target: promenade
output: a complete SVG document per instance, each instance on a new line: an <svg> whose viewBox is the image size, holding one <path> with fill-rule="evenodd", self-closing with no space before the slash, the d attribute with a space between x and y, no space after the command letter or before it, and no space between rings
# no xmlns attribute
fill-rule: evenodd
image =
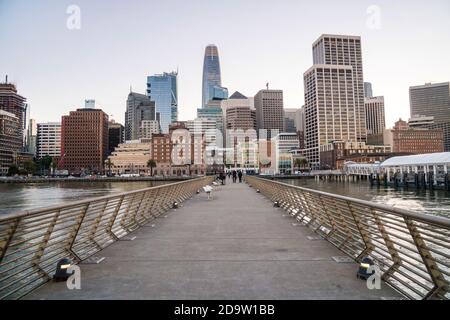
<svg viewBox="0 0 450 320"><path fill-rule="evenodd" d="M217 187L211 200L202 192L183 203L179 209L173 209L129 235L136 238L132 241L118 241L95 255L106 259L98 264L81 264L81 290L68 290L65 283L49 282L26 296L25 299L390 299L399 298L398 294L383 282L381 290L368 290L365 282L356 278L357 263L338 263L332 258L345 255L327 241L321 240L307 227L299 225L280 208L275 208L269 200L243 183L232 184L229 179L227 185Z"/></svg>

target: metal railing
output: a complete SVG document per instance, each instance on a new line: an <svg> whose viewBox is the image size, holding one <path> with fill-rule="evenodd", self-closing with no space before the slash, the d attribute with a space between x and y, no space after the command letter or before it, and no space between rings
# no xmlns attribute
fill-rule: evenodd
<svg viewBox="0 0 450 320"><path fill-rule="evenodd" d="M380 268L383 280L402 294L411 299L450 299L450 219L446 218L415 213L366 201L304 188L262 178L247 176L246 182L274 202L287 211L299 221L308 226L355 260L359 262L365 257L370 257Z"/></svg>
<svg viewBox="0 0 450 320"><path fill-rule="evenodd" d="M89 257L170 209L174 202L181 202L189 198L199 189L212 181L214 177L204 177L195 179L148 188L139 190L74 202L62 205L39 209L13 214L0 215L0 299L17 299L51 279L55 271L57 263L60 259L67 258L77 263Z"/></svg>

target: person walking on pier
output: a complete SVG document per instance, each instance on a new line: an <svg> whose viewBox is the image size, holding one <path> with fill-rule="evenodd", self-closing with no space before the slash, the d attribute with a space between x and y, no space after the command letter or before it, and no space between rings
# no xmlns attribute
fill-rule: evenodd
<svg viewBox="0 0 450 320"><path fill-rule="evenodd" d="M236 183L237 175L237 174L236 170L233 170L232 173L232 177L233 183Z"/></svg>
<svg viewBox="0 0 450 320"><path fill-rule="evenodd" d="M238 175L239 179L239 183L242 183L242 178L243 174L241 170L239 170Z"/></svg>

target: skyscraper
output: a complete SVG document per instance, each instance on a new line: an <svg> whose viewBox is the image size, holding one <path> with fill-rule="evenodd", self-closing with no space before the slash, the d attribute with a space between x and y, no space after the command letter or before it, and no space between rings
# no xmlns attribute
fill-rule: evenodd
<svg viewBox="0 0 450 320"><path fill-rule="evenodd" d="M30 119L27 131L26 143L27 141L26 147L26 151L34 156L36 155L37 131L36 119Z"/></svg>
<svg viewBox="0 0 450 320"><path fill-rule="evenodd" d="M28 126L27 112L28 106L26 103L26 98L18 94L15 84L9 83L7 75L4 83L0 83L0 109L15 115L19 121L20 129L20 134L22 137L22 146L24 146L24 142L26 135L24 135L24 129Z"/></svg>
<svg viewBox="0 0 450 320"><path fill-rule="evenodd" d="M158 120L158 115L156 112L155 102L150 100L150 98L145 95L133 92L130 92L127 99L127 107L125 115L125 140L135 140L141 138L140 135L141 122L144 120Z"/></svg>
<svg viewBox="0 0 450 320"><path fill-rule="evenodd" d="M150 100L155 102L156 110L160 117L161 133L169 133L169 124L178 120L178 106L177 83L177 72L166 73L149 76L147 79L147 95L150 99Z"/></svg>
<svg viewBox="0 0 450 320"><path fill-rule="evenodd" d="M446 123L450 122L450 81L445 83L439 83L433 84L429 83L424 85L410 87L409 91L410 97L410 112L411 117L422 115L423 116L433 116L435 123Z"/></svg>
<svg viewBox="0 0 450 320"><path fill-rule="evenodd" d="M306 155L313 169L318 169L320 164L319 151L319 147L334 140L351 140L356 141L358 136L356 114L356 107L354 97L353 71L351 66L324 65L320 64L312 67L304 73L305 101L305 112L306 126L305 130L306 140Z"/></svg>
<svg viewBox="0 0 450 320"><path fill-rule="evenodd" d="M350 66L352 71L354 99L354 107L356 138L359 141L366 141L366 128L365 119L364 96L364 89L363 72L362 59L361 40L359 36L337 35L332 35L324 34L317 39L313 44L313 64L320 64L342 66Z"/></svg>
<svg viewBox="0 0 450 320"><path fill-rule="evenodd" d="M366 115L367 135L367 140L368 144L379 145L383 144L383 133L386 127L385 122L385 117L384 96L379 96L377 97L365 98L365 111Z"/></svg>
<svg viewBox="0 0 450 320"><path fill-rule="evenodd" d="M214 85L215 86L221 87L221 76L219 56L217 47L214 45L208 45L205 49L203 69L202 94L202 107L205 107L209 100L211 100L211 95L210 91L214 89Z"/></svg>
<svg viewBox="0 0 450 320"><path fill-rule="evenodd" d="M369 82L364 82L364 94L365 98L369 98L373 97L372 86L373 85Z"/></svg>
<svg viewBox="0 0 450 320"><path fill-rule="evenodd" d="M282 90L274 90L264 89L266 90L261 90L255 95L254 99L254 103L256 111L257 131L264 129L270 130L267 132L272 132L271 130L278 130L278 132L270 135L270 139L280 132L284 132L284 119L283 98L283 94Z"/></svg>

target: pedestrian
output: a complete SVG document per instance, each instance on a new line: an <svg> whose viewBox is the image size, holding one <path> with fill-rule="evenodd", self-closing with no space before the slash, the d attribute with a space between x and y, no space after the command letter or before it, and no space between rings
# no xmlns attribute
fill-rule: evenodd
<svg viewBox="0 0 450 320"><path fill-rule="evenodd" d="M236 183L237 175L237 174L236 170L233 170L232 173L232 177L233 183Z"/></svg>
<svg viewBox="0 0 450 320"><path fill-rule="evenodd" d="M242 183L242 178L243 174L241 170L238 172L239 182L240 183Z"/></svg>
<svg viewBox="0 0 450 320"><path fill-rule="evenodd" d="M219 177L221 181L221 184L224 185L225 185L225 179L226 177L224 173L222 172L221 172Z"/></svg>

